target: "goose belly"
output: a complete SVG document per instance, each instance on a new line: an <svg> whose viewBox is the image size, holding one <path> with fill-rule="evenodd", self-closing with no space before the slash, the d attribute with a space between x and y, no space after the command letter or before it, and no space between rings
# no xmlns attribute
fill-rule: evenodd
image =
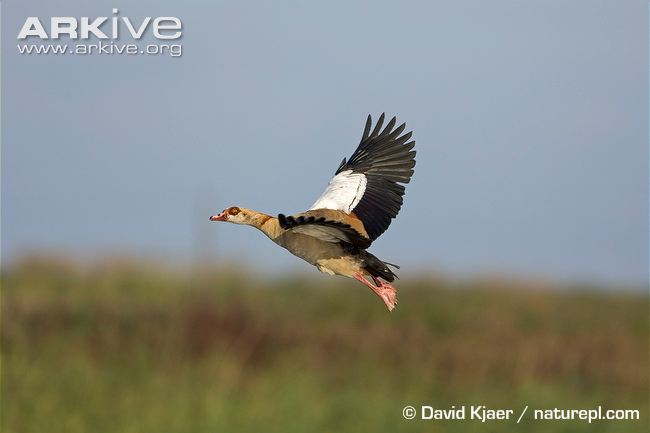
<svg viewBox="0 0 650 433"><path fill-rule="evenodd" d="M361 266L360 259L347 252L337 243L326 242L310 236L297 233L288 232L275 239L275 242L286 249L294 255L317 267L322 272L334 275L341 275L351 277L357 272L361 272Z"/></svg>

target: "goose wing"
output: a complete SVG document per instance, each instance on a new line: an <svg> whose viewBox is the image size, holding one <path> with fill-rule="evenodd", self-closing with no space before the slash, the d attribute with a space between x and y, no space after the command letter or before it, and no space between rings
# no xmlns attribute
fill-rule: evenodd
<svg viewBox="0 0 650 433"><path fill-rule="evenodd" d="M337 210L319 209L289 216L278 214L278 220L281 228L314 237L326 242L341 243L347 243L364 249L370 246L371 242L360 220Z"/></svg>
<svg viewBox="0 0 650 433"><path fill-rule="evenodd" d="M405 122L395 129L396 117L392 118L382 131L385 116L383 112L371 132L372 118L368 116L360 144L348 160L344 158L324 192L312 206L309 211L322 209L337 210L354 219L360 220L371 243L390 227L391 220L397 216L403 203L405 188L403 184L409 183L414 171L416 153L413 149L416 141L409 141L413 132L402 133L406 126Z"/></svg>

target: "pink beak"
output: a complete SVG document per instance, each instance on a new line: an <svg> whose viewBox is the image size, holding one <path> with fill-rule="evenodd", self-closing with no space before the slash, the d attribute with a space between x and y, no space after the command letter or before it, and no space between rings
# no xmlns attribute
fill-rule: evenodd
<svg viewBox="0 0 650 433"><path fill-rule="evenodd" d="M226 221L226 213L224 212L222 212L217 215L214 215L210 217L210 221Z"/></svg>

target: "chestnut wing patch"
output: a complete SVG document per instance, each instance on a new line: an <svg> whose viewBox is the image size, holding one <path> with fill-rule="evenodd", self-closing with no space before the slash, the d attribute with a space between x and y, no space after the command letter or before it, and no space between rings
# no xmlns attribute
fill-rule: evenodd
<svg viewBox="0 0 650 433"><path fill-rule="evenodd" d="M341 242L353 245L364 249L369 247L372 241L368 238L364 236L349 224L339 221L332 220L322 216L307 215L287 216L279 213L278 220L281 228L314 237L326 242L330 242L337 243Z"/></svg>

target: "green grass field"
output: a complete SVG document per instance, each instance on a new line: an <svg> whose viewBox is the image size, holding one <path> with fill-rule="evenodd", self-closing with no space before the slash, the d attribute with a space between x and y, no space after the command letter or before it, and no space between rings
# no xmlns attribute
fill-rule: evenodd
<svg viewBox="0 0 650 433"><path fill-rule="evenodd" d="M117 262L83 269L62 261L32 259L2 271L2 431L6 433L155 432L301 432L648 432L648 297L643 295L581 291L563 292L526 284L479 281L406 280L399 282L400 304L391 315L368 289L350 280L294 277L264 283L235 271L198 272L192 276L160 267ZM637 421L539 421L526 416L518 426L515 421L407 421L401 416L404 405L441 407L483 404L493 408L512 408L517 414L526 404L533 408L613 408L640 409L641 419Z"/></svg>

